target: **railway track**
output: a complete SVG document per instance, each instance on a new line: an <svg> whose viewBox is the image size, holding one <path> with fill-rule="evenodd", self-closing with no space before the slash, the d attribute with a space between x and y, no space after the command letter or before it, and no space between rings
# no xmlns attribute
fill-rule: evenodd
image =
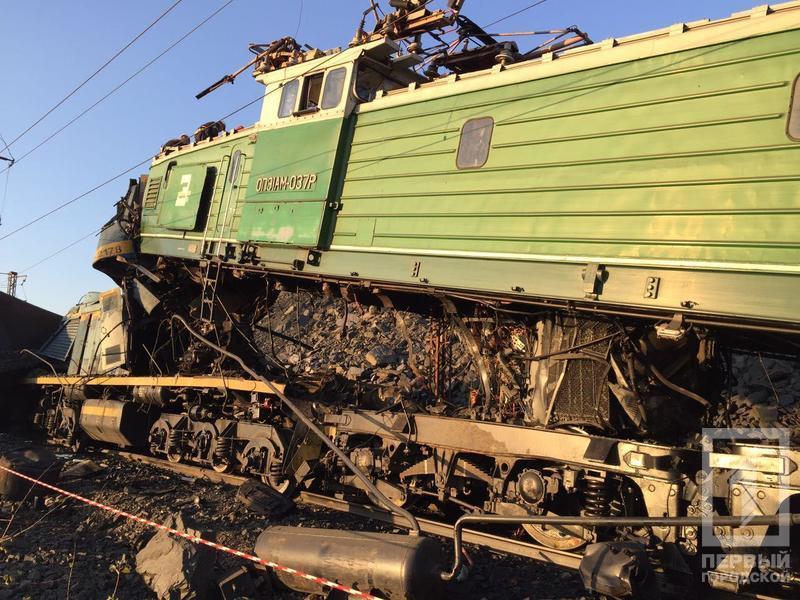
<svg viewBox="0 0 800 600"><path fill-rule="evenodd" d="M467 543L487 548L494 551L547 562L566 568L577 569L582 558L577 554L549 549L538 545L466 528L463 532L463 540ZM298 495L297 501L303 504L345 513L390 524L397 527L408 528L408 524L405 520L390 512L380 508L304 491ZM224 473L192 465L182 464L130 452L106 450L128 460L155 466L175 473L222 484L237 486L247 481L246 477ZM421 530L425 533L451 539L454 535L454 527L447 523L417 517Z"/></svg>
<svg viewBox="0 0 800 600"><path fill-rule="evenodd" d="M577 570L581 559L580 555L568 552L554 550L530 543L472 529L462 529L463 542L501 553L546 562L567 569ZM389 524L399 528L408 529L408 524L405 520L390 512L381 508L304 491L298 494L295 501L304 505L339 512ZM198 466L171 462L157 458L131 452L108 449L103 452L113 454L130 461L149 465L174 473L224 485L239 486L250 478L242 476L218 472ZM732 593L721 590L707 590L706 598L713 600L747 599L752 600L783 600L778 596L746 592ZM454 526L448 523L417 517L422 532L451 540L454 536Z"/></svg>

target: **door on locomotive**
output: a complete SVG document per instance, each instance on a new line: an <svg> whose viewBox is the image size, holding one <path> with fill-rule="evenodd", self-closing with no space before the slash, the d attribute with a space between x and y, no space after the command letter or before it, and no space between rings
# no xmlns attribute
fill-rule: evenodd
<svg viewBox="0 0 800 600"><path fill-rule="evenodd" d="M157 223L162 228L175 231L197 231L205 225L205 220L212 198L216 173L216 168L203 163L188 162L180 163L175 159L168 164L161 184L164 189Z"/></svg>
<svg viewBox="0 0 800 600"><path fill-rule="evenodd" d="M393 67L392 58L399 48L393 41L380 40L257 77L268 87L259 124L267 127L258 133L251 175L237 236L238 241L305 248L326 247L329 243L339 203L343 173L346 168L358 104L373 99L377 93L406 85L420 77L405 66ZM399 79L391 77L393 70L405 72Z"/></svg>
<svg viewBox="0 0 800 600"><path fill-rule="evenodd" d="M267 94L262 121L268 123L268 128L258 133L251 175L237 236L239 241L311 248L318 246L325 217L332 210L336 187L337 159L345 131L349 100L344 88L350 77L352 65L334 61L329 67L322 58L317 60L318 68L302 65L309 73L294 75L298 67L287 69L287 78L273 94Z"/></svg>

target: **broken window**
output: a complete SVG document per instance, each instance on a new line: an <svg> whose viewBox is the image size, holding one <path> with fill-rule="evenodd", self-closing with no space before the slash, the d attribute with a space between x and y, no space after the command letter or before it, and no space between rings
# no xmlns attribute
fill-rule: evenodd
<svg viewBox="0 0 800 600"><path fill-rule="evenodd" d="M357 78L356 89L356 93L359 99L364 102L370 102L375 99L378 90L381 86L383 82L383 77L375 71L368 68L363 62L359 64Z"/></svg>
<svg viewBox="0 0 800 600"><path fill-rule="evenodd" d="M787 127L787 135L794 141L800 141L800 76L798 76L794 82L788 120Z"/></svg>
<svg viewBox="0 0 800 600"><path fill-rule="evenodd" d="M415 77L413 71L403 70L394 73L390 67L365 57L359 63L356 78L356 84L355 88L357 97L363 102L370 102L383 93L404 88L408 85L404 80Z"/></svg>
<svg viewBox="0 0 800 600"><path fill-rule="evenodd" d="M308 112L319 110L321 97L322 93L323 73L318 73L306 77L304 83L300 104L298 111L299 113Z"/></svg>
<svg viewBox="0 0 800 600"><path fill-rule="evenodd" d="M329 109L337 107L341 100L343 92L346 75L346 67L340 67L329 72L326 77L321 109Z"/></svg>
<svg viewBox="0 0 800 600"><path fill-rule="evenodd" d="M494 120L490 117L469 119L463 126L457 156L457 169L466 169L480 168L487 163L494 126Z"/></svg>
<svg viewBox="0 0 800 600"><path fill-rule="evenodd" d="M282 92L278 114L279 118L284 118L293 114L295 107L298 94L299 84L299 80L296 79L284 85Z"/></svg>

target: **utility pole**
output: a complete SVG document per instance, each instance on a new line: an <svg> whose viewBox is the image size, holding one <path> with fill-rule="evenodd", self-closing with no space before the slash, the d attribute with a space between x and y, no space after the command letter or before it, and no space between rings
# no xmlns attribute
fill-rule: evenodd
<svg viewBox="0 0 800 600"><path fill-rule="evenodd" d="M18 277L18 273L14 271L7 273L7 294L13 297L16 297Z"/></svg>
<svg viewBox="0 0 800 600"><path fill-rule="evenodd" d="M9 169L13 166L15 162L15 158L8 158L1 155L0 156L0 161L5 161L9 163L7 169ZM2 223L2 215L0 215L0 226ZM6 148L8 148L8 145L6 145Z"/></svg>
<svg viewBox="0 0 800 600"><path fill-rule="evenodd" d="M28 276L24 275L20 276L17 271L12 271L7 273L0 273L0 275L7 275L7 280L6 293L12 297L16 297L17 293L17 287L18 283L24 283Z"/></svg>

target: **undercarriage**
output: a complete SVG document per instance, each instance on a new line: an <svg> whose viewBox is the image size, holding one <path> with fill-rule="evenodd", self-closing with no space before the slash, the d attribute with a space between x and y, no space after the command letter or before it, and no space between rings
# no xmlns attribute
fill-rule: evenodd
<svg viewBox="0 0 800 600"><path fill-rule="evenodd" d="M725 335L675 320L658 323L548 311L531 313L509 305L487 307L440 296L423 305L403 304L425 315L428 330L424 340L411 339L406 323L415 313L397 312L396 327L404 339L409 370L417 375L407 388L390 390L378 381L351 381L335 373L301 374L259 345L253 333L259 329L302 347L304 342L272 328L271 306L284 281L249 281L237 289L260 290L260 294L234 294L224 285L226 274L212 284L189 273L178 287L174 277L149 316L149 326L131 330L129 342L147 350L128 356L128 367L148 374L42 376L30 381L47 390L36 419L53 438L70 445L88 443L129 447L167 461L257 478L282 494L314 497L319 502L377 505L398 523L421 531L420 521L450 524L460 544L462 529L480 532L502 551L514 551L515 544L537 558L579 571L590 589L615 597L683 596L708 586L730 592L788 596L800 581L788 538L773 539L781 526L795 529L790 516L800 495L800 452L792 448L790 429L730 429L723 418L732 352ZM341 287L345 310L364 311L370 298ZM389 312L406 298L373 297ZM467 576L458 554L450 578ZM762 348L743 348L761 358ZM198 296L187 303L187 286ZM331 296L332 286L324 285L321 293ZM129 300L129 311L142 310Z"/></svg>

